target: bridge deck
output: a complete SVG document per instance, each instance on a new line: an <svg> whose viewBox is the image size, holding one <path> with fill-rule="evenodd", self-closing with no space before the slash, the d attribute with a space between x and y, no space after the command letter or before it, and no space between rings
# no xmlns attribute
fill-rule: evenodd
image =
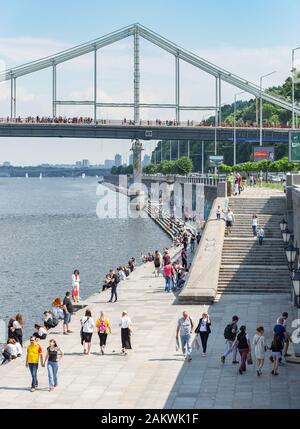
<svg viewBox="0 0 300 429"><path fill-rule="evenodd" d="M220 127L216 129L213 127L188 127L166 126L145 126L123 125L103 125L85 124L21 123L3 123L0 123L0 137L31 137L80 138L136 139L147 140L196 140L213 141L216 135L217 141L233 141L233 128L229 127ZM288 142L289 134L289 129L275 128L263 128L263 142L271 143L274 142ZM236 128L237 141L252 142L259 142L259 128Z"/></svg>

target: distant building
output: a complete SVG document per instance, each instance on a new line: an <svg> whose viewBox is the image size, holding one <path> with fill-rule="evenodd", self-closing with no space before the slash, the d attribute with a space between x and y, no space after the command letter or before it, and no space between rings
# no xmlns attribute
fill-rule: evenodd
<svg viewBox="0 0 300 429"><path fill-rule="evenodd" d="M75 167L80 168L82 167L82 162L81 161L77 161L75 164Z"/></svg>
<svg viewBox="0 0 300 429"><path fill-rule="evenodd" d="M120 154L116 154L115 157L115 162L114 162L116 167L120 167L122 164L122 156Z"/></svg>
<svg viewBox="0 0 300 429"><path fill-rule="evenodd" d="M89 160L85 159L83 160L82 161L82 167L85 168L89 168L90 167L90 163Z"/></svg>
<svg viewBox="0 0 300 429"><path fill-rule="evenodd" d="M105 169L110 169L114 166L115 162L114 160L105 160L105 165L104 163Z"/></svg>
<svg viewBox="0 0 300 429"><path fill-rule="evenodd" d="M11 163L7 161L5 162L3 162L3 167L10 167L11 165Z"/></svg>
<svg viewBox="0 0 300 429"><path fill-rule="evenodd" d="M129 159L129 165L133 165L133 154L130 154Z"/></svg>
<svg viewBox="0 0 300 429"><path fill-rule="evenodd" d="M143 167L151 163L151 157L149 155L145 154L143 159L142 164Z"/></svg>

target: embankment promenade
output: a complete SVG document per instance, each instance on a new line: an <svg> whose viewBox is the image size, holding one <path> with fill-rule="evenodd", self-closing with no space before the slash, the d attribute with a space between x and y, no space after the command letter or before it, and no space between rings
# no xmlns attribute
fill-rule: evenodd
<svg viewBox="0 0 300 429"><path fill-rule="evenodd" d="M99 316L100 311L104 311L111 322L112 332L108 339L106 355L100 355L98 336L94 332L91 355L83 355L83 348L80 343L80 319L85 309L76 312L71 323L72 334L63 337L61 324L48 334L48 338L54 338L65 353L59 369L59 387L49 394L46 368L39 367L39 389L30 393L30 372L25 366L25 356L0 368L0 408L95 408L99 409L128 408L298 408L300 401L300 381L299 366L291 364L280 368L280 375L275 378L271 376L270 364L267 358L262 377L258 378L253 366L241 377L237 372L237 367L228 361L222 366L220 359L224 346L223 329L234 313L240 315L240 324L246 324L251 338L258 324L264 324L268 344L275 319L284 311L290 311L289 296L284 294L221 296L218 302L208 308L212 322L212 333L209 339L207 357L202 357L200 352L195 352L191 362L185 362L180 352L175 350L175 332L178 318L185 309L197 323L203 309L203 305L176 305L176 296L164 292L164 281L162 277L154 278L152 264L148 263L137 268L126 281L120 283L118 290L119 301L115 304L107 303L111 292L96 293L84 302L92 312L94 319ZM127 310L133 324L132 351L126 356L122 356L119 322L122 310ZM40 342L44 352L49 342L45 340Z"/></svg>

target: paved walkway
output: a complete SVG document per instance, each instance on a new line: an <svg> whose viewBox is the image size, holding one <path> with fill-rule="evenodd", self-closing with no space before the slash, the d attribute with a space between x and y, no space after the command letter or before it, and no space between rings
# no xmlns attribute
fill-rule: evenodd
<svg viewBox="0 0 300 429"><path fill-rule="evenodd" d="M46 368L39 368L39 381L40 389L33 393L29 392L30 380L29 370L25 368L25 357L4 366L0 367L0 408L185 408L299 408L300 400L300 366L293 364L280 368L280 375L276 377L270 375L270 363L268 358L261 378L257 377L253 366L242 376L237 373L237 367L231 364L231 358L223 366L219 360L224 347L223 330L233 314L238 314L241 318L240 322L247 325L251 338L257 324L264 324L269 339L273 323L282 311L290 311L289 295L281 294L275 295L223 296L209 309L212 321L212 333L209 341L207 357L202 357L200 352L194 354L192 362L188 363L184 361L180 353L175 351L175 330L178 317L184 309L188 310L194 319L199 319L203 306L183 306L174 305L174 295L164 293L162 277L154 279L152 264L146 264L138 269L124 282L119 285L119 302L115 304L108 304L109 292L94 295L87 301L94 317L103 309L110 318L113 332L108 339L107 355L101 356L99 352L98 337L94 334L91 356L83 355L79 334L79 319L84 311L74 315L71 328L75 332L67 337L60 334L61 325L49 338L55 338L66 353L59 371L59 386L56 391L49 393L48 389ZM120 334L118 323L123 309L127 310L134 324L133 344L134 350L127 356L120 356ZM44 350L47 342L41 341Z"/></svg>

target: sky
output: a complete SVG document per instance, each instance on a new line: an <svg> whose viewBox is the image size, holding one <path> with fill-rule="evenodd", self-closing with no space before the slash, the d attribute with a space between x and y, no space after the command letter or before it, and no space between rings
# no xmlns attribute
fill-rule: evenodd
<svg viewBox="0 0 300 429"><path fill-rule="evenodd" d="M291 49L300 46L300 2L296 0L253 0L249 2L241 0L216 0L212 2L200 0L177 0L127 1L113 0L109 2L100 0L70 1L54 0L46 3L30 0L16 0L12 3L2 2L0 18L0 69L16 66L60 51L96 38L136 22L142 24L184 48L254 83L258 83L261 75L276 71L273 75L264 80L264 87L281 84L291 71ZM42 163L71 163L87 157L94 164L103 163L104 159L112 159L118 151L126 162L130 153L130 142L113 140L19 139L0 138L0 162L9 161L16 165L32 165ZM98 54L97 98L102 101L129 102L133 99L133 48L132 37L100 50ZM141 102L174 102L174 57L147 42L141 40ZM83 100L92 99L93 89L93 77L92 56L89 54L59 66L57 70L57 98L61 100ZM17 80L17 115L51 115L51 71L47 69ZM214 80L208 75L181 61L180 66L180 99L182 104L214 105ZM10 83L0 84L0 118L9 115ZM109 119L130 118L131 112L125 109L102 109L98 113L99 117ZM174 111L156 111L148 109L141 112L141 119L174 119ZM65 106L58 109L59 113L67 116L80 115L87 116L92 115L91 109L84 106L70 107ZM226 84L222 86L223 102L232 103L237 89ZM200 112L182 112L182 119L202 119L210 115L210 111ZM145 142L145 152L149 154L156 142ZM240 99L250 99L249 94L243 94ZM300 53L296 58L296 65L300 64Z"/></svg>

